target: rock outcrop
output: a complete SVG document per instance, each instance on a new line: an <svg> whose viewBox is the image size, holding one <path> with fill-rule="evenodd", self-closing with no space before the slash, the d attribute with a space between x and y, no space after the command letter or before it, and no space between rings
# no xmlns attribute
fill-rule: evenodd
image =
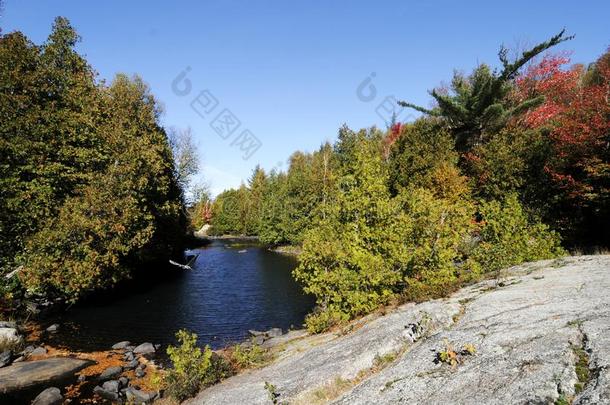
<svg viewBox="0 0 610 405"><path fill-rule="evenodd" d="M506 270L501 280L489 280L466 288L448 298L417 304L406 304L386 313L367 317L338 332L302 337L275 347L277 359L272 365L236 376L203 391L189 404L270 404L273 397L276 403L306 404L325 403L345 404L446 403L475 404L536 403L562 403L591 404L610 403L610 260L610 256L581 256L527 264Z"/></svg>
<svg viewBox="0 0 610 405"><path fill-rule="evenodd" d="M93 363L92 362L73 358L56 357L42 360L31 361L16 363L8 367L0 368L0 395L29 389L40 386L47 387L51 385L73 377L76 372Z"/></svg>

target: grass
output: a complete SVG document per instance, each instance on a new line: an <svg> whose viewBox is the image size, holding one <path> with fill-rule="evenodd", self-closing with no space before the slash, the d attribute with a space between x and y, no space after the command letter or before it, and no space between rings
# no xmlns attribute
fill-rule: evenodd
<svg viewBox="0 0 610 405"><path fill-rule="evenodd" d="M344 392L351 387L355 383L351 380L346 380L338 377L333 381L322 387L315 390L312 394L313 404L322 404L332 400L340 396Z"/></svg>
<svg viewBox="0 0 610 405"><path fill-rule="evenodd" d="M573 352L577 358L577 361L575 365L575 370L577 377L578 381L574 386L576 395L584 390L584 388L591 378L591 371L589 368L589 357L586 351L582 348L574 346L572 348Z"/></svg>
<svg viewBox="0 0 610 405"><path fill-rule="evenodd" d="M23 340L16 341L13 339L0 338L0 353L5 351L7 350L11 350L12 352L16 352L20 351L23 346Z"/></svg>

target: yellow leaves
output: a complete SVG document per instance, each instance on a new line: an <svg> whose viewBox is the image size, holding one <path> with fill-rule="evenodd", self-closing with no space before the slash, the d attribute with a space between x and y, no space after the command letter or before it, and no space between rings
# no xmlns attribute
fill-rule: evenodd
<svg viewBox="0 0 610 405"><path fill-rule="evenodd" d="M474 345L470 343L464 344L462 350L458 352L454 349L452 344L446 339L444 339L444 349L437 352L437 356L435 362L440 363L444 363L450 365L451 367L455 367L463 362L465 357L475 355L476 349Z"/></svg>

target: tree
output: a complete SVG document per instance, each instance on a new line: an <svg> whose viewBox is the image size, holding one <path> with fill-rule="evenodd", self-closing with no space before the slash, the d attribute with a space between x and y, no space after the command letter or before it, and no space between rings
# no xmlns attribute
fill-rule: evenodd
<svg viewBox="0 0 610 405"><path fill-rule="evenodd" d="M316 331L328 327L328 323L366 313L391 298L400 279L404 249L401 244L401 234L398 230L400 219L398 206L392 203L387 188L387 171L381 156L381 137L378 131L362 131L358 133L345 130L336 145L335 151L342 154L342 162L335 185L333 203L329 205L324 216L320 217L312 228L306 232L298 267L294 272L296 279L303 283L307 292L315 295L322 312L310 316L307 321L311 330Z"/></svg>
<svg viewBox="0 0 610 405"><path fill-rule="evenodd" d="M459 151L466 152L484 142L492 135L504 126L509 119L543 102L543 97L534 97L525 99L515 104L510 104L505 101L512 88L512 84L522 67L542 52L562 42L572 39L572 36L564 37L565 30L525 52L519 58L512 62L508 60L508 50L502 46L499 52L499 58L502 64L502 71L492 71L489 66L483 64L477 67L471 75L467 77L459 73L455 73L451 85L451 92L446 92L435 89L430 93L438 105L432 109L427 109L408 102L400 101L400 106L412 108L427 115L441 117L447 121Z"/></svg>
<svg viewBox="0 0 610 405"><path fill-rule="evenodd" d="M267 176L262 168L258 165L257 165L248 181L249 195L248 201L249 205L247 214L245 227L248 234L257 235L260 233L264 194L267 192Z"/></svg>
<svg viewBox="0 0 610 405"><path fill-rule="evenodd" d="M610 85L610 52L606 52L599 60L587 69L580 64L566 70L561 67L570 61L565 56L547 56L539 63L530 67L526 73L519 78L516 95L519 99L539 95L545 97L545 102L529 112L519 123L527 128L534 128L545 132L552 147L544 168L554 189L556 204L553 208L555 223L559 228L570 234L570 238L584 240L593 239L594 243L610 243L610 234L605 224L610 218L610 152L608 145L610 141L610 105L608 99Z"/></svg>
<svg viewBox="0 0 610 405"><path fill-rule="evenodd" d="M33 45L19 32L0 37L0 113L8 119L0 121L0 184L0 232L0 262L3 274L18 264L23 266L18 278L29 292L75 301L93 289L108 287L132 275L135 268L149 261L164 262L170 257L181 253L186 223L179 186L175 177L172 155L165 131L159 124L160 107L141 79L118 75L110 86L95 82L95 72L74 49L79 37L66 18L58 17L48 39L42 46Z"/></svg>
<svg viewBox="0 0 610 405"><path fill-rule="evenodd" d="M73 50L79 38L66 19L60 17L55 20L51 34L43 46L35 46L19 31L0 37L0 113L3 118L0 123L0 181L2 186L0 193L0 241L0 266L7 271L16 263L17 257L24 247L26 239L38 230L50 218L54 217L63 200L72 194L74 189L87 183L91 178L95 169L104 162L101 143L95 129L101 118L99 111L100 98L94 83L94 73L83 58Z"/></svg>
<svg viewBox="0 0 610 405"><path fill-rule="evenodd" d="M172 128L169 132L169 140L172 150L175 167L175 177L181 189L185 199L189 198L191 203L197 201L192 194L192 190L190 190L190 185L192 177L199 171L199 161L196 147L193 140L193 135L190 127L183 130Z"/></svg>
<svg viewBox="0 0 610 405"><path fill-rule="evenodd" d="M454 149L454 142L442 122L435 118L421 118L413 123L402 125L400 133L395 139L390 148L388 159L390 168L389 179L390 189L395 196L402 189L410 187L420 187L425 188L431 186L433 173L443 164L457 164L458 156ZM391 131L390 136L395 137Z"/></svg>
<svg viewBox="0 0 610 405"><path fill-rule="evenodd" d="M212 220L211 222L213 234L218 235L238 234L243 234L245 230L242 212L242 204L240 201L240 192L234 189L230 189L224 191L217 196L214 201L212 207Z"/></svg>
<svg viewBox="0 0 610 405"><path fill-rule="evenodd" d="M261 219L259 231L259 237L262 243L273 245L279 245L283 243L287 243L289 239L288 234L290 232L289 223L286 210L287 194L286 185L287 183L286 174L276 171L272 171L268 177L266 191L263 196L261 212Z"/></svg>

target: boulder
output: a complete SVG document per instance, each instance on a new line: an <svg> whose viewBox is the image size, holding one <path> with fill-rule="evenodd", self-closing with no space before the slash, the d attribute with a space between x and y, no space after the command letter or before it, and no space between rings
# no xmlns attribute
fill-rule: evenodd
<svg viewBox="0 0 610 405"><path fill-rule="evenodd" d="M98 380L103 381L115 379L119 377L123 370L121 366L113 366L115 367L111 367L107 368L99 375Z"/></svg>
<svg viewBox="0 0 610 405"><path fill-rule="evenodd" d="M73 377L76 372L92 364L91 361L72 358L57 357L40 360L15 363L6 367L0 368L0 394L7 394L40 386L48 387L56 383Z"/></svg>
<svg viewBox="0 0 610 405"><path fill-rule="evenodd" d="M59 324L53 324L46 328L46 331L50 333L54 333L58 331L59 327Z"/></svg>
<svg viewBox="0 0 610 405"><path fill-rule="evenodd" d="M47 353L47 349L41 346L42 347L38 347L31 351L30 354L32 356L39 356L46 355Z"/></svg>
<svg viewBox="0 0 610 405"><path fill-rule="evenodd" d="M36 347L32 345L28 345L21 353L21 355L26 356L30 355L36 348Z"/></svg>
<svg viewBox="0 0 610 405"><path fill-rule="evenodd" d="M140 367L139 367L135 369L135 375L137 378L141 378L145 376L146 374L146 372Z"/></svg>
<svg viewBox="0 0 610 405"><path fill-rule="evenodd" d="M99 386L96 386L93 390L93 392L102 398L111 401L116 401L120 398L118 392L109 391Z"/></svg>
<svg viewBox="0 0 610 405"><path fill-rule="evenodd" d="M282 333L282 329L278 328L271 328L273 329L269 329L265 334L267 337L272 338L282 336L283 332Z"/></svg>
<svg viewBox="0 0 610 405"><path fill-rule="evenodd" d="M126 397L128 401L138 403L138 404L143 403L150 403L155 399L156 395L155 393L150 393L142 391L133 387L129 387L125 392Z"/></svg>
<svg viewBox="0 0 610 405"><path fill-rule="evenodd" d="M133 352L126 352L124 356L125 361L130 361L134 360L135 357Z"/></svg>
<svg viewBox="0 0 610 405"><path fill-rule="evenodd" d="M60 389L55 387L49 387L41 392L37 397L33 400L32 405L56 405L61 404L63 398Z"/></svg>
<svg viewBox="0 0 610 405"><path fill-rule="evenodd" d="M103 383L102 388L107 391L114 392L118 392L120 384L119 381L115 380L110 380Z"/></svg>
<svg viewBox="0 0 610 405"><path fill-rule="evenodd" d="M251 339L253 344L260 345L261 345L264 343L265 339L264 335L259 335L257 336L256 336Z"/></svg>
<svg viewBox="0 0 610 405"><path fill-rule="evenodd" d="M12 353L10 350L6 350L1 353L0 354L0 368L4 367L10 364L11 362L12 357Z"/></svg>
<svg viewBox="0 0 610 405"><path fill-rule="evenodd" d="M155 349L152 343L150 343L146 342L134 348L133 352L137 354L150 354L155 353Z"/></svg>
<svg viewBox="0 0 610 405"><path fill-rule="evenodd" d="M248 333L253 337L261 336L265 334L265 332L261 331L252 330L248 330Z"/></svg>
<svg viewBox="0 0 610 405"><path fill-rule="evenodd" d="M19 334L16 328L10 327L0 327L0 342L5 348L9 348L14 347L19 345L23 342L23 338Z"/></svg>
<svg viewBox="0 0 610 405"><path fill-rule="evenodd" d="M125 388L127 387L129 383L129 379L127 377L123 376L118 379L121 388Z"/></svg>
<svg viewBox="0 0 610 405"><path fill-rule="evenodd" d="M131 343L128 341L122 341L117 343L112 346L112 349L117 350L125 349L126 347L130 346Z"/></svg>
<svg viewBox="0 0 610 405"><path fill-rule="evenodd" d="M131 361L125 366L125 369L130 370L132 370L138 367L139 363L137 359L135 359Z"/></svg>

